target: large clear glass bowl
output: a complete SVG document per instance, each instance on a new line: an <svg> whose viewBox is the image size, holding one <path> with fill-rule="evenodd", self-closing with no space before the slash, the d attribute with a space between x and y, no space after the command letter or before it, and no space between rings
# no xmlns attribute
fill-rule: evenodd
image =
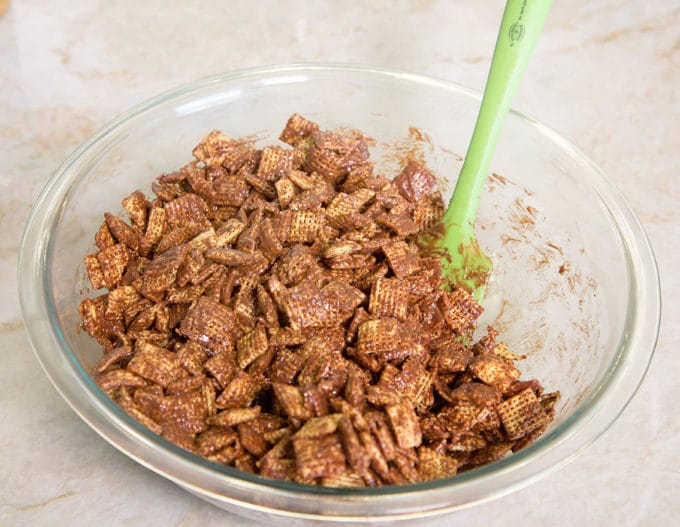
<svg viewBox="0 0 680 527"><path fill-rule="evenodd" d="M373 150L379 170L391 176L408 152L424 156L450 195L478 110L480 95L448 82L414 74L361 67L293 65L240 71L199 81L151 99L114 120L74 152L56 172L36 202L24 234L19 265L21 304L29 337L41 364L61 395L87 423L114 446L143 465L220 507L259 518L275 515L304 519L351 520L414 519L464 507L517 490L565 463L607 429L631 399L644 376L655 347L660 314L659 280L653 254L641 225L612 184L579 150L552 131L519 113L509 114L492 164L493 173L480 204L477 228L481 246L495 263L494 273L485 304L485 323L492 323L512 349L528 356L522 367L525 377L537 377L548 389L562 392L554 424L537 442L512 456L449 479L400 487L338 490L267 480L206 461L170 444L133 420L102 392L87 373L102 351L79 327L78 304L88 292L81 259L93 250L93 236L105 211L121 211L120 200L137 187L149 193L152 179L189 161L192 147L209 131L216 128L233 137L255 136L261 144L274 141L291 113L299 112L327 128L346 126L358 128L377 140Z"/></svg>

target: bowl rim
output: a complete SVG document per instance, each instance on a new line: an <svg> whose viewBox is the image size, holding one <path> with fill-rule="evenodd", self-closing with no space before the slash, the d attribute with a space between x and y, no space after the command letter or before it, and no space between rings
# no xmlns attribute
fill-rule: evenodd
<svg viewBox="0 0 680 527"><path fill-rule="evenodd" d="M598 167L570 142L551 129L524 114L511 110L511 118L519 119L589 168L587 182L599 195L617 230L624 248L630 287L625 328L616 355L595 390L584 399L569 417L534 443L509 457L453 477L430 482L372 489L332 489L266 479L213 463L181 449L142 426L111 401L76 360L62 335L54 311L50 285L51 236L48 227L60 218L59 198L65 197L79 173L80 164L98 151L127 124L160 106L220 84L267 79L271 82L304 82L304 75L337 74L378 77L394 81L422 84L455 92L477 101L482 100L479 93L442 79L410 72L359 65L297 63L245 69L212 76L168 90L135 106L107 123L71 153L50 179L36 201L26 224L19 251L18 280L21 306L28 338L43 369L67 403L100 435L131 458L194 492L253 509L279 514L319 519L322 515L302 510L286 511L230 498L216 491L206 490L196 478L185 480L187 473L216 483L222 478L246 491L265 491L289 499L330 497L357 503L369 498L384 505L386 501L395 503L410 496L441 491L452 493L466 485L486 483L503 475L503 483L468 502L438 506L427 511L383 512L392 519L437 514L497 497L527 485L567 463L602 434L617 418L635 394L651 362L659 332L661 301L658 270L651 246L641 224L621 194ZM147 450L159 448L164 457L181 467L160 467L148 459ZM115 438L121 434L134 438L143 450L123 447ZM68 360L59 362L62 369L54 368L54 349L59 349ZM76 396L79 391L89 396L86 402ZM338 515L337 519L352 520L354 516ZM603 412L603 408L614 404L614 411ZM78 389L70 385L75 377ZM542 460L542 467L531 462Z"/></svg>

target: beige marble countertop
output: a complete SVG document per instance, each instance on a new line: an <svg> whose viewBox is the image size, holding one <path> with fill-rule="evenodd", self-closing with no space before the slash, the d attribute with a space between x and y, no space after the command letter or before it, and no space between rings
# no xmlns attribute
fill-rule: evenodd
<svg viewBox="0 0 680 527"><path fill-rule="evenodd" d="M122 455L83 423L60 397L41 370L26 339L19 309L15 266L20 236L31 204L58 164L96 129L133 104L173 86L211 74L258 65L300 61L353 62L405 69L442 77L476 89L483 87L503 4L502 0L340 1L199 1L172 3L159 0L103 0L65 1L13 0L0 21L0 296L0 525L182 525L256 525L208 505ZM538 526L669 525L680 520L680 420L678 416L680 365L680 274L680 192L677 185L680 154L680 4L673 0L569 0L556 3L514 104L516 108L538 118L577 144L613 178L645 225L657 255L663 286L664 311L659 343L652 366L637 396L609 431L571 464L518 493L427 523L433 525Z"/></svg>

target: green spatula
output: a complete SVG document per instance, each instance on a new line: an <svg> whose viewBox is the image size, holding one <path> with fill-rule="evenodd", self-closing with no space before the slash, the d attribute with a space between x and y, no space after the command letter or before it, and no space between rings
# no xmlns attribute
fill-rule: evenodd
<svg viewBox="0 0 680 527"><path fill-rule="evenodd" d="M451 282L470 290L478 301L482 301L493 264L479 248L474 231L474 222L478 204L499 134L513 98L549 11L552 0L508 0L501 23L480 110L464 163L449 205L442 218L439 230L442 234L426 242L438 253L442 253L443 277Z"/></svg>

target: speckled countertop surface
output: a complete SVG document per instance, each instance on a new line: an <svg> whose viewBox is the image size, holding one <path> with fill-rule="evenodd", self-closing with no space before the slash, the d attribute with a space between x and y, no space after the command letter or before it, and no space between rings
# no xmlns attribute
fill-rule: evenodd
<svg viewBox="0 0 680 527"><path fill-rule="evenodd" d="M178 526L257 525L212 507L128 459L106 443L70 410L43 374L26 339L19 309L15 267L20 236L32 202L60 162L96 129L130 106L169 87L212 74L249 66L300 61L353 62L405 69L442 77L476 89L483 88L503 4L501 0L345 1L198 1L175 3L160 1L105 0L67 1L12 0L0 26L0 296L0 525L149 525ZM677 321L680 310L680 193L676 182L680 158L680 3L670 0L572 0L556 2L514 106L548 124L581 147L617 183L643 222L655 249L662 277L664 309L660 338L654 361L639 393L612 428L573 463L522 491L450 516L429 521L427 525L570 525L669 525L680 519L680 421L677 411L680 337Z"/></svg>

